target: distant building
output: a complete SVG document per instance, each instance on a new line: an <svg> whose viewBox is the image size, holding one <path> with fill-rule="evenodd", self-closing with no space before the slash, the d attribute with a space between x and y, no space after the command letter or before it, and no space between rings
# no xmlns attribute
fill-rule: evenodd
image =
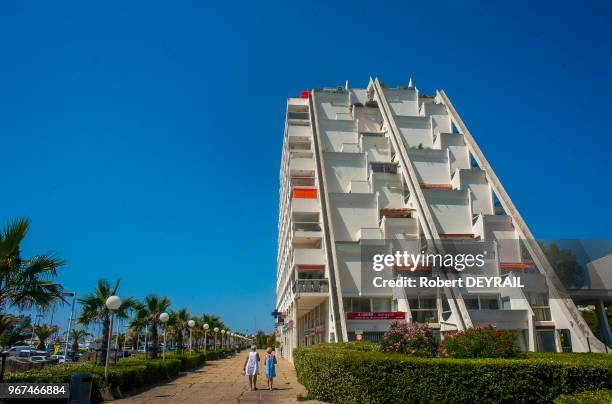
<svg viewBox="0 0 612 404"><path fill-rule="evenodd" d="M604 346L593 335L551 268L549 263L466 127L443 91L431 96L421 94L411 81L407 87L387 88L376 79L364 89L342 87L309 91L288 100L280 176L276 302L277 340L281 342L283 356L291 360L292 348L326 342L336 342L360 339L378 341L394 319L427 324L439 333L490 324L517 330L523 348L534 351L602 351ZM470 240L496 242L495 259L487 264L487 273L504 277L522 276L529 287L507 291L493 288L483 291L452 288L414 292L402 290L402 295L375 288L364 280L360 254L364 240Z"/></svg>

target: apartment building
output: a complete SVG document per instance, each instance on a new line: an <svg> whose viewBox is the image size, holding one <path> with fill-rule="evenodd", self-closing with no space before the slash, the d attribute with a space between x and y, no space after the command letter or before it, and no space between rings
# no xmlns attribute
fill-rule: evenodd
<svg viewBox="0 0 612 404"><path fill-rule="evenodd" d="M276 332L285 358L292 360L292 348L326 342L338 342L364 339L378 342L393 320L426 323L439 335L456 330L489 325L516 330L523 348L532 351L603 351L603 344L593 336L472 136L444 92L428 95L420 93L411 80L408 85L389 89L376 78L363 89L344 87L318 89L302 92L299 98L288 98L280 175L276 307ZM373 240L396 240L420 243L433 241L434 248L441 248L437 241L462 240L495 244L495 253L486 263L487 274L504 278L521 277L526 288L440 288L394 291L374 287L364 274L362 251L364 244ZM454 273L444 271L448 278L457 277Z"/></svg>

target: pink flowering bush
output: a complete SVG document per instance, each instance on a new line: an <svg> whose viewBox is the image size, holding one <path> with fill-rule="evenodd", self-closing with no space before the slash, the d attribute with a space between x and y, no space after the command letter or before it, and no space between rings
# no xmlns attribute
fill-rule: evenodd
<svg viewBox="0 0 612 404"><path fill-rule="evenodd" d="M381 352L397 352L416 356L427 357L431 357L435 356L437 345L433 334L430 328L425 325L417 324L408 324L405 322L392 322L389 329L384 335L381 344Z"/></svg>
<svg viewBox="0 0 612 404"><path fill-rule="evenodd" d="M500 330L491 325L484 327L472 328L451 334L446 335L440 344L439 351L439 356L443 357L466 358L510 358L522 356L522 353L518 345L516 334L509 330Z"/></svg>

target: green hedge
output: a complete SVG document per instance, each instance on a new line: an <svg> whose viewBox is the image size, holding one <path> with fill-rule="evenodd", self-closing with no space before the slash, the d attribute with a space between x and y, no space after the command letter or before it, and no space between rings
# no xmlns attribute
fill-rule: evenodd
<svg viewBox="0 0 612 404"><path fill-rule="evenodd" d="M612 390L600 390L598 391L589 391L578 393L571 395L562 395L557 398L554 403L557 404L607 404L612 403Z"/></svg>
<svg viewBox="0 0 612 404"><path fill-rule="evenodd" d="M75 363L52 367L46 367L40 370L34 370L16 373L7 373L4 377L4 382L9 383L25 382L26 383L69 383L72 375L81 372L87 372L92 374L92 386L91 401L97 403L102 401L100 390L106 386L103 375L103 367L100 372L99 367L88 363ZM22 400L4 400L11 403L28 403L32 400L24 399ZM48 400L45 402L54 403L65 403L67 400Z"/></svg>
<svg viewBox="0 0 612 404"><path fill-rule="evenodd" d="M107 382L104 378L104 367L90 363L78 363L44 368L40 370L5 374L5 382L57 383L69 383L72 375L81 372L91 373L93 380L91 401L95 403L102 401L100 391L109 386L118 386L123 394L132 390L149 386L178 376L179 372L190 370L199 367L205 363L205 353L181 354L180 355L172 354L167 355L165 360L159 359L129 358L110 365ZM65 399L56 401L65 403ZM11 400L10 403L21 401Z"/></svg>
<svg viewBox="0 0 612 404"><path fill-rule="evenodd" d="M174 358L180 360L180 370L181 372L193 370L200 367L204 365L206 361L206 355L202 352L193 352L195 353L175 354L171 354L166 356L166 358Z"/></svg>
<svg viewBox="0 0 612 404"><path fill-rule="evenodd" d="M206 359L207 361L218 360L222 358L222 356L223 350L208 350L206 353Z"/></svg>
<svg viewBox="0 0 612 404"><path fill-rule="evenodd" d="M349 345L339 347L329 344L310 348L301 348L294 350L294 361L299 381L306 387L310 398L337 403L394 403L417 402L471 403L476 401L509 403L522 402L552 402L558 395L588 390L612 389L612 356L593 354L531 354L523 359L476 359L420 358L399 354L360 351Z"/></svg>

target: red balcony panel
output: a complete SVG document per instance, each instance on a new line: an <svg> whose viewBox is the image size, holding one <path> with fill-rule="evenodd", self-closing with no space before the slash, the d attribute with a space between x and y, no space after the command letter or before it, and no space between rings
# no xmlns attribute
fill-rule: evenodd
<svg viewBox="0 0 612 404"><path fill-rule="evenodd" d="M299 188L297 187L293 189L293 198L310 199L316 199L317 197L317 189L315 188Z"/></svg>
<svg viewBox="0 0 612 404"><path fill-rule="evenodd" d="M322 271L326 268L325 267L324 265L312 265L300 264L296 266L298 270L307 270L318 271Z"/></svg>
<svg viewBox="0 0 612 404"><path fill-rule="evenodd" d="M503 262L501 263L500 264L500 269L506 270L521 269L534 269L535 265L529 263L513 262Z"/></svg>

